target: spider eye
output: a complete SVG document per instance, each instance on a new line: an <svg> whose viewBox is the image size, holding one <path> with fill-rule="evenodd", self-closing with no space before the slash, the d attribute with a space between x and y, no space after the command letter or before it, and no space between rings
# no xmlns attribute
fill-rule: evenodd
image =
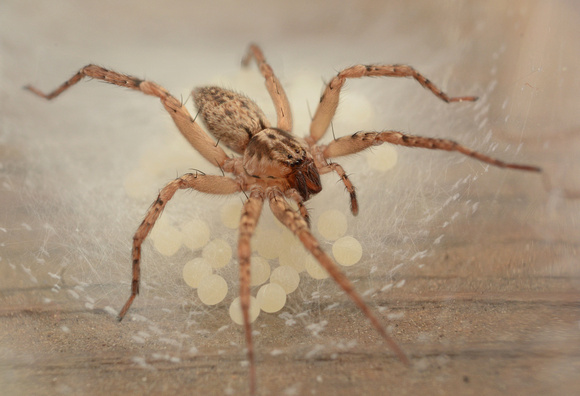
<svg viewBox="0 0 580 396"><path fill-rule="evenodd" d="M289 155L288 153L287 158L291 160L292 158L293 160L293 157L290 153Z"/></svg>

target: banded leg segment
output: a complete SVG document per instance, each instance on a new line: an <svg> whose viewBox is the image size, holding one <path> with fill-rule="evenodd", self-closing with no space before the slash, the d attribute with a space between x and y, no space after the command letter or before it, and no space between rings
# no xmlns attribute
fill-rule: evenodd
<svg viewBox="0 0 580 396"><path fill-rule="evenodd" d="M410 66L406 65L356 65L343 70L328 83L322 95L317 109L311 124L309 142L312 144L316 143L324 134L328 128L335 114L338 104L341 89L347 79L351 78L372 77L409 77L413 78L443 101L448 102L475 101L478 97L472 96L450 97L429 80Z"/></svg>
<svg viewBox="0 0 580 396"><path fill-rule="evenodd" d="M239 183L232 179L222 176L205 175L197 173L190 173L176 179L165 186L160 192L157 198L148 210L144 219L138 228L133 238L132 259L132 276L131 295L121 310L118 316L119 321L123 319L139 292L140 274L141 248L142 244L150 232L168 202L179 189L193 189L202 192L212 194L233 194L242 190Z"/></svg>
<svg viewBox="0 0 580 396"><path fill-rule="evenodd" d="M161 101L163 105L173 119L176 125L187 141L211 163L219 167L223 165L228 158L225 153L194 120L184 106L166 90L156 83L139 79L139 78L109 70L99 66L90 64L84 67L80 70L68 80L51 92L47 94L30 85L24 88L35 94L48 100L50 100L58 96L66 90L77 83L85 77L101 80L115 85L140 91L145 94L158 97Z"/></svg>
<svg viewBox="0 0 580 396"><path fill-rule="evenodd" d="M350 136L343 137L330 142L323 150L323 154L325 158L332 158L356 153L364 150L370 147L384 143L388 143L410 147L414 147L450 151L456 151L488 164L502 168L509 168L521 170L537 172L542 171L539 167L521 164L508 163L486 155L461 145L455 141L444 139L432 138L409 135L394 131L386 131L382 132L358 132Z"/></svg>
<svg viewBox="0 0 580 396"><path fill-rule="evenodd" d="M242 315L247 348L247 353L250 369L250 394L254 396L256 388L256 371L250 319L250 296L251 272L250 274L251 239L254 234L257 223L262 210L264 198L262 190L254 189L250 194L249 198L244 204L240 222L238 246L238 250L240 289L240 299Z"/></svg>
<svg viewBox="0 0 580 396"><path fill-rule="evenodd" d="M266 61L262 51L257 45L252 44L249 48L248 52L242 61L242 66L247 66L253 57L255 59L261 73L265 79L265 83L276 110L277 116L277 127L287 132L292 132L292 116L289 102L281 83L275 75L272 68Z"/></svg>
<svg viewBox="0 0 580 396"><path fill-rule="evenodd" d="M388 334L378 319L355 290L349 279L341 272L333 261L321 248L319 243L309 230L306 222L302 216L291 208L284 198L282 193L273 187L267 190L270 207L276 218L298 237L307 250L311 253L348 296L359 308L370 321L373 326L379 333L391 349L404 364L410 365L408 358L397 344Z"/></svg>

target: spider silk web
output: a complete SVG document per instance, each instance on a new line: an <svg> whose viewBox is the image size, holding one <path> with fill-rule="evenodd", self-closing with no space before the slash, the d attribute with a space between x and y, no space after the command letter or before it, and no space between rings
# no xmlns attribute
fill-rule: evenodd
<svg viewBox="0 0 580 396"><path fill-rule="evenodd" d="M159 190L165 183L193 168L212 174L220 174L186 144L162 109L150 100L101 84L87 83L66 93L54 103L34 107L55 120L41 136L25 145L25 156L19 159L23 178L15 182L29 219L16 229L35 246L5 259L20 286L35 287L30 303L50 306L57 305L104 315L102 321L112 321L129 295L131 275L130 251L133 233ZM348 195L335 174L323 176L323 191L308 203L314 222L324 210L339 209L348 219L347 235L355 237L364 248L361 262L343 270L397 339L396 325L405 319L405 313L392 298L408 287L407 268L421 269L444 257L447 231L456 222L468 222L478 210L480 200L469 190L485 176L488 166L456 154L396 147L398 161L393 169L384 172L370 169L366 159L380 149L338 160L345 169L358 191L360 213L356 218L350 214ZM497 84L491 71L488 86L469 85L457 60L442 57L427 70L419 70L452 95L480 95L477 103L445 105L414 81L398 79L365 79L346 83L339 112L324 141L360 130L392 129L418 135L450 138L477 150L510 158L518 149L496 144L488 120L489 98ZM167 258L146 242L143 247L141 292L124 321L132 324L126 328L135 342L153 344L156 352L132 356L136 364L149 368L152 361L179 362L204 350L236 353L245 360L242 328L232 322L227 312L230 303L238 294L238 271L235 253L228 265L217 272L226 279L229 289L225 300L214 306L204 305L182 278L183 265L201 253L184 248ZM274 314L261 313L253 325L255 349L260 353L295 353L306 358L333 356L337 351L354 349L361 340L347 330L357 327L373 331L369 324L331 279L315 280L302 272L299 288L289 296L285 308ZM242 194L229 197L211 197L193 192L179 192L162 215L165 221L177 227L193 219L209 223L212 238L225 239L235 252L237 232L220 223L220 208L245 199ZM296 134L304 133L323 86L319 74L299 69L295 72L285 70L283 81L293 106ZM273 122L275 118L260 75L253 69L220 76L214 82L247 94L261 106ZM138 179L139 199L128 195L124 186L135 168L148 170L150 178ZM283 339L290 334L307 332L313 339L309 345L288 346ZM78 112L78 96L89 97L96 109ZM266 203L259 227L271 227L274 221ZM332 246L312 227L327 253ZM498 60L506 48L498 48L493 55ZM68 139L71 128L80 139ZM327 69L320 71L328 78L334 71ZM367 112L363 118L352 110ZM277 260L268 260L275 269ZM360 111L360 98L366 100Z"/></svg>

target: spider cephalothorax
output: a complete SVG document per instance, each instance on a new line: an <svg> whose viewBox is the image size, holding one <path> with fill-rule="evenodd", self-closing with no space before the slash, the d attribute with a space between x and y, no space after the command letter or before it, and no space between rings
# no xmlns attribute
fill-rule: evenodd
<svg viewBox="0 0 580 396"><path fill-rule="evenodd" d="M298 138L287 132L277 128L267 128L254 135L250 140L245 150L243 160L243 166L246 173L253 178L262 179L269 181L278 181L284 190L291 188L296 189L304 201L308 200L312 195L320 192L322 188L319 173L309 148L303 139Z"/></svg>
<svg viewBox="0 0 580 396"><path fill-rule="evenodd" d="M25 88L46 99L54 98L86 76L140 91L146 94L158 97L187 141L209 161L232 175L214 176L199 172L186 174L167 184L160 192L134 235L132 255L133 276L130 296L119 314L119 321L123 318L139 292L141 246L168 202L179 189L191 189L210 194L233 194L248 191L240 220L238 255L240 270L240 295L250 372L250 389L254 394L256 385L255 366L249 313L250 303L250 242L265 201L267 201L275 217L296 235L307 249L368 318L401 361L408 364L408 358L388 334L378 318L369 308L348 279L324 251L309 229L308 212L302 203L322 189L320 175L331 172L337 173L350 195L352 214L359 212L354 188L342 167L329 159L359 152L373 146L385 143L459 152L494 166L539 172L537 167L502 162L448 140L406 135L396 131L362 132L336 139L325 145L316 145L328 128L337 108L341 89L347 79L374 76L412 77L444 102L475 101L476 96L449 97L426 78L408 65L356 65L340 71L327 85L311 123L309 135L304 139L292 135L292 118L289 104L283 88L258 47L252 44L242 63L246 66L252 58L256 60L276 109L277 123L274 128L258 106L245 96L219 87L202 87L193 91L193 98L206 127L217 140L212 140L189 113L183 104L158 84L89 64L51 93L45 94L30 85ZM229 157L218 144L224 144L242 157ZM297 205L299 210L294 210L285 199L292 199Z"/></svg>

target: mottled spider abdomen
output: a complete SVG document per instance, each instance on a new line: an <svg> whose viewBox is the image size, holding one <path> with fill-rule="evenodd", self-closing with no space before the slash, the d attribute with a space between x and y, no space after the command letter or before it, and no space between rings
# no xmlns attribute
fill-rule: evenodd
<svg viewBox="0 0 580 396"><path fill-rule="evenodd" d="M241 155L251 138L257 133L270 126L269 122L263 112L252 100L241 94L215 86L195 88L192 93L195 104L207 128L217 140Z"/></svg>
<svg viewBox="0 0 580 396"><path fill-rule="evenodd" d="M251 177L262 179L281 179L291 188L295 188L304 200L308 200L310 196L321 191L322 187L319 173L305 141L287 132L277 128L267 128L253 136L250 140L244 153L243 164L245 170Z"/></svg>

